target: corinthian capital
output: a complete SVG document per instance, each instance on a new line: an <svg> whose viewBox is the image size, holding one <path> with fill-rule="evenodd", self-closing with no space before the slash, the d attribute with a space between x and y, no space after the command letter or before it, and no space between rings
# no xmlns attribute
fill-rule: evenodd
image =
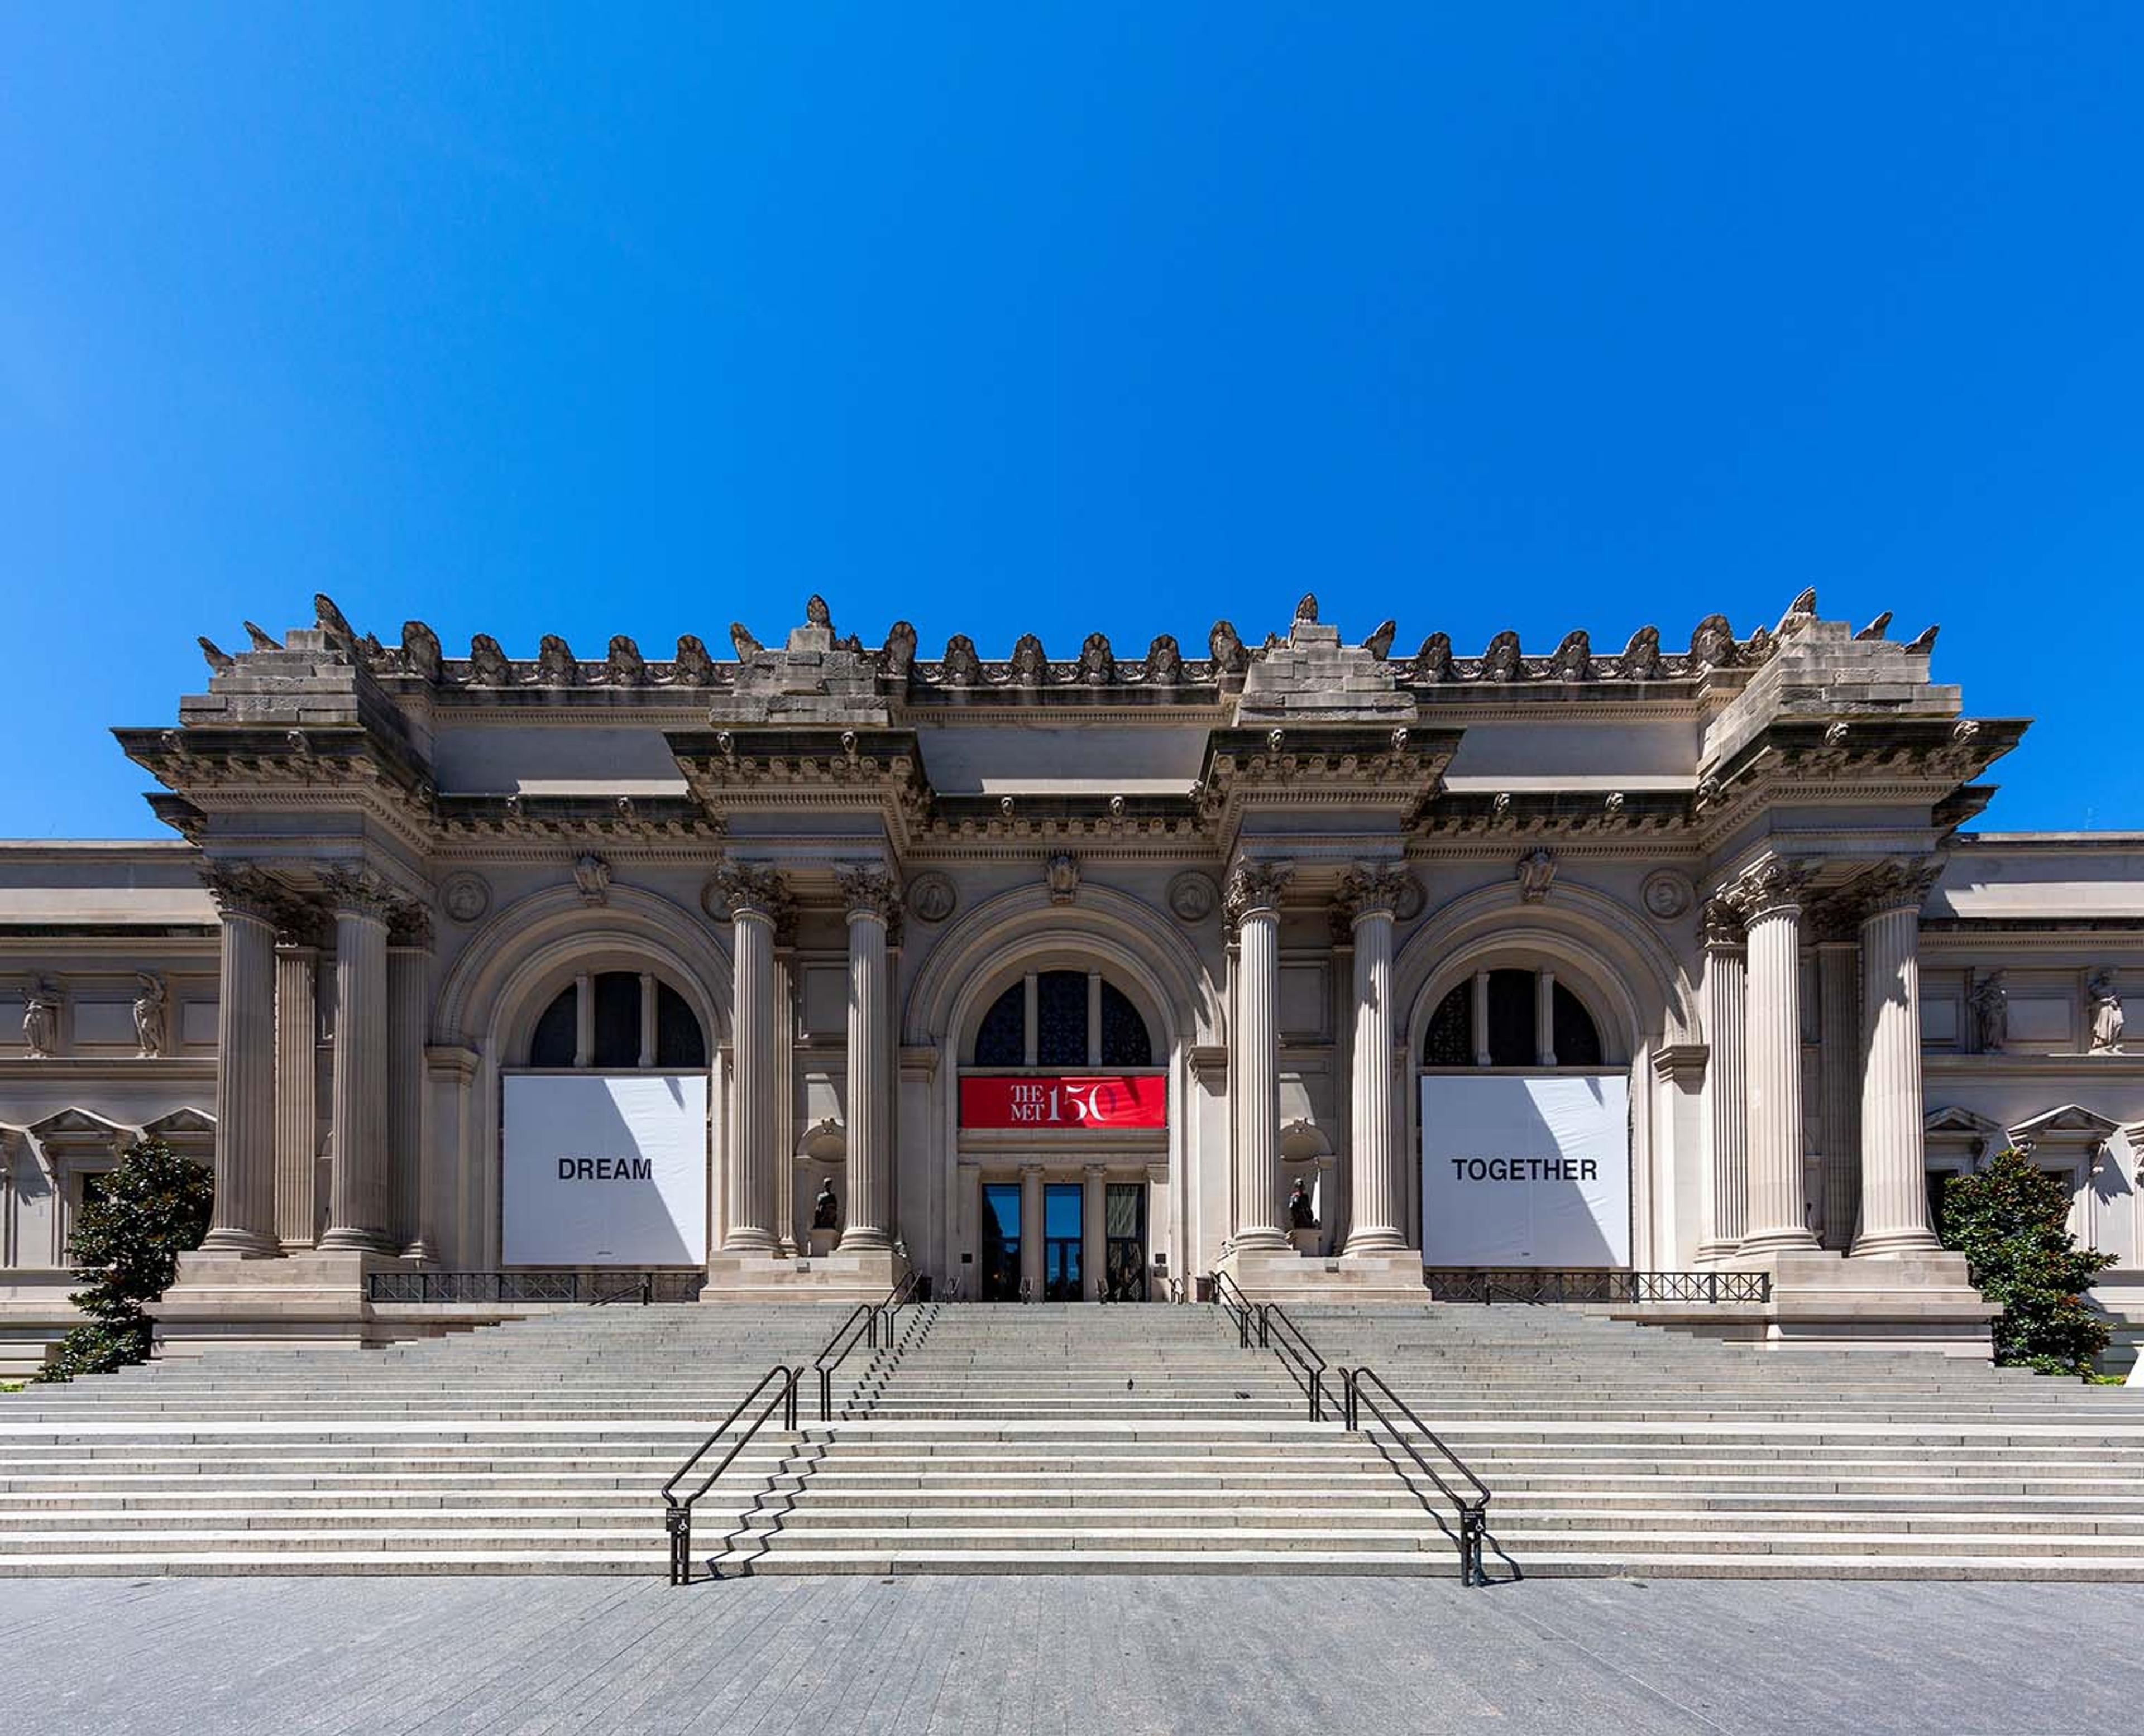
<svg viewBox="0 0 2144 1736"><path fill-rule="evenodd" d="M1366 915L1392 915L1407 886L1407 871L1399 864L1356 865L1342 876L1333 901L1336 928L1347 930Z"/></svg>
<svg viewBox="0 0 2144 1736"><path fill-rule="evenodd" d="M330 867L320 873L320 883L338 916L347 915L387 924L395 920L404 901L387 880L374 870L361 866Z"/></svg>
<svg viewBox="0 0 2144 1736"><path fill-rule="evenodd" d="M1735 907L1725 896L1715 896L1705 900L1701 910L1703 944L1707 951L1738 951L1746 948L1747 936L1743 920Z"/></svg>
<svg viewBox="0 0 2144 1736"><path fill-rule="evenodd" d="M251 863L227 861L205 864L198 872L222 917L244 916L274 925L280 922L289 895L278 881Z"/></svg>
<svg viewBox="0 0 2144 1736"><path fill-rule="evenodd" d="M734 921L742 916L763 916L781 927L788 919L792 900L781 872L773 867L727 861L717 870L708 885L705 900L711 912Z"/></svg>
<svg viewBox="0 0 2144 1736"><path fill-rule="evenodd" d="M1749 868L1721 894L1748 924L1776 915L1799 913L1814 870L1810 865L1788 858L1770 857Z"/></svg>
<svg viewBox="0 0 2144 1736"><path fill-rule="evenodd" d="M1900 858L1888 860L1861 875L1848 889L1849 895L1856 902L1862 919L1901 910L1919 910L1945 866L1941 858L1918 860Z"/></svg>
<svg viewBox="0 0 2144 1736"><path fill-rule="evenodd" d="M1231 925L1238 924L1249 914L1260 910L1277 912L1293 870L1285 864L1253 861L1238 863L1229 875L1223 896L1223 911Z"/></svg>
<svg viewBox="0 0 2144 1736"><path fill-rule="evenodd" d="M846 911L851 915L875 916L886 926L890 938L897 935L904 911L899 885L886 870L876 866L837 870L837 878Z"/></svg>

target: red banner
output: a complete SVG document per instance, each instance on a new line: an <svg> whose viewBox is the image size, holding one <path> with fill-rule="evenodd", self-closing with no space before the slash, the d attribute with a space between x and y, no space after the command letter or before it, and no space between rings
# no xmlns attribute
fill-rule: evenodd
<svg viewBox="0 0 2144 1736"><path fill-rule="evenodd" d="M965 1128L990 1129L1079 1130L1166 1128L1168 1089L1165 1074L1030 1075L963 1077L960 1082L960 1124Z"/></svg>

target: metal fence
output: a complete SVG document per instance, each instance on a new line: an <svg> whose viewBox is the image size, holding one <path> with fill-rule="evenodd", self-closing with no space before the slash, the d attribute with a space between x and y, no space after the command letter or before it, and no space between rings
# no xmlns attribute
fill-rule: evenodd
<svg viewBox="0 0 2144 1736"><path fill-rule="evenodd" d="M368 1276L368 1299L378 1303L563 1304L683 1302L697 1301L706 1282L702 1271L612 1269L594 1271L380 1272Z"/></svg>
<svg viewBox="0 0 2144 1736"><path fill-rule="evenodd" d="M1424 1268L1425 1281L1436 1300L1459 1302L1761 1304L1769 1301L1770 1276L1764 1272L1709 1271L1648 1271L1530 1268L1495 1270L1472 1268Z"/></svg>

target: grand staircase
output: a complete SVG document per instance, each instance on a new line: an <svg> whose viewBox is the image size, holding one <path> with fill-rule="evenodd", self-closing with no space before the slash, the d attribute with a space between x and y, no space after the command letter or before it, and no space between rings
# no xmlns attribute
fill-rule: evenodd
<svg viewBox="0 0 2144 1736"><path fill-rule="evenodd" d="M692 1561L720 1572L1457 1572L1451 1510L1383 1430L1342 1427L1338 1369L1368 1364L1492 1486L1491 1573L2144 1580L2144 1404L2137 1395L1920 1356L1755 1352L1552 1307L1425 1306L1295 1310L1293 1321L1332 1366L1323 1418L1313 1420L1299 1376L1213 1307L908 1306L889 1345L860 1349L836 1371L831 1422L820 1422L812 1358L842 1318L840 1307L694 1305L587 1308L388 1351L233 1352L0 1397L0 1574L663 1572L662 1484L770 1365L804 1367L797 1429L764 1429L696 1509Z"/></svg>

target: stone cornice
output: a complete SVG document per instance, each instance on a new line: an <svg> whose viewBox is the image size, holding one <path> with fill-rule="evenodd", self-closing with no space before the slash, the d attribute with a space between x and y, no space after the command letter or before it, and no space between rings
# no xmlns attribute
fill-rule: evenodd
<svg viewBox="0 0 2144 1736"><path fill-rule="evenodd" d="M1701 769L1696 795L1696 812L1710 829L1732 826L1754 808L1784 796L1798 801L1851 796L1864 799L1894 795L1926 801L1933 794L1948 799L2017 744L2027 727L2027 720L1847 712L1774 718L1720 761Z"/></svg>
<svg viewBox="0 0 2144 1736"><path fill-rule="evenodd" d="M721 839L727 831L722 818L691 796L444 796L437 801L440 843L602 838L605 841L658 842Z"/></svg>
<svg viewBox="0 0 2144 1736"><path fill-rule="evenodd" d="M890 833L901 839L927 817L931 804L915 732L903 729L743 726L665 732L665 740L694 797L717 820L727 808L809 806L861 808L882 815Z"/></svg>
<svg viewBox="0 0 2144 1736"><path fill-rule="evenodd" d="M1692 817L1692 798L1686 793L1676 791L1531 791L1437 793L1426 804L1413 824L1417 836L1437 838L1468 836L1649 837L1688 829Z"/></svg>

